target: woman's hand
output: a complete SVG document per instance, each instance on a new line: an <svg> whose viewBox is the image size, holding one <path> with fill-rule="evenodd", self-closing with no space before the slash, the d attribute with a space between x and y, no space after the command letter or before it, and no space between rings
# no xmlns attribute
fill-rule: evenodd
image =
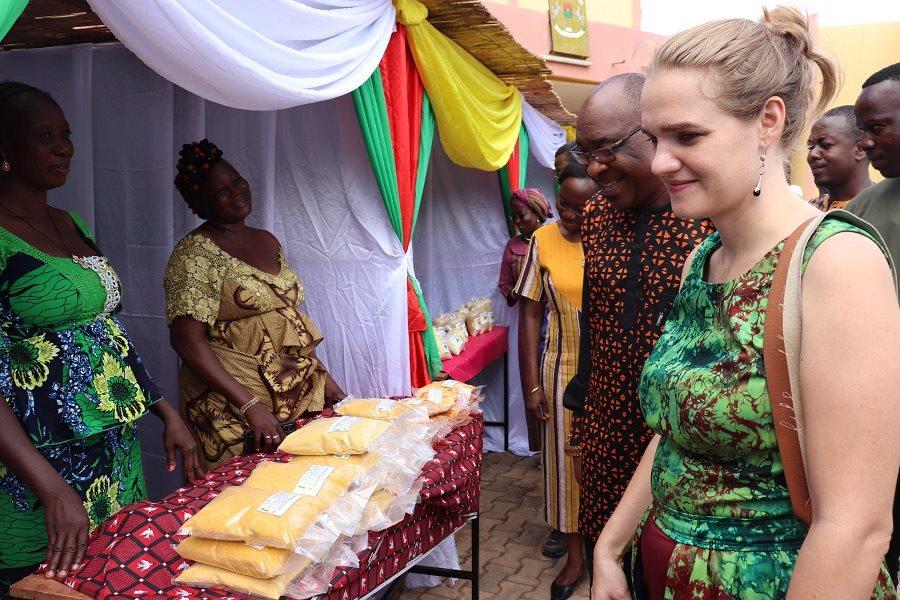
<svg viewBox="0 0 900 600"><path fill-rule="evenodd" d="M631 600L624 571L620 560L595 549L594 563L593 584L591 591L591 600Z"/></svg>
<svg viewBox="0 0 900 600"><path fill-rule="evenodd" d="M48 536L48 546L45 560L48 565L44 575L48 578L55 578L62 581L81 565L87 545L89 530L89 519L82 500L76 492L60 477L59 483L53 486L48 492L41 495L40 499L44 506L46 527Z"/></svg>
<svg viewBox="0 0 900 600"><path fill-rule="evenodd" d="M178 412L166 399L162 398L151 406L150 410L160 418L164 425L163 436L163 442L167 458L167 468L169 472L174 471L176 464L176 452L180 452L182 456L185 475L189 481L202 478L203 472L198 456L195 442L181 416Z"/></svg>
<svg viewBox="0 0 900 600"><path fill-rule="evenodd" d="M263 405L258 403L248 409L245 414L244 417L254 434L255 442L255 450L258 452L274 452L277 448L282 440L283 434L280 424L271 412Z"/></svg>
<svg viewBox="0 0 900 600"><path fill-rule="evenodd" d="M181 453L185 475L188 481L200 479L205 475L199 459L195 442L182 418L177 413L165 421L163 435L163 439L167 460L167 468L169 472L174 471L176 464L176 453Z"/></svg>
<svg viewBox="0 0 900 600"><path fill-rule="evenodd" d="M525 401L526 409L536 418L542 421L546 421L549 419L548 410L548 403L544 392L542 388L541 388L528 395Z"/></svg>

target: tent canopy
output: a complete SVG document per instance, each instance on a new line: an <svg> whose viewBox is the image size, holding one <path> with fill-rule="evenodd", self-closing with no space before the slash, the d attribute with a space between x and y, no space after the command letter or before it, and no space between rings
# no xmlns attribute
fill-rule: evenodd
<svg viewBox="0 0 900 600"><path fill-rule="evenodd" d="M574 125L575 117L564 108L547 78L551 71L543 61L520 45L479 0L422 0L429 10L428 19L433 26L458 44L505 82L518 88L528 103L550 119L562 125ZM43 47L84 43L99 43L116 41L115 37L91 9L86 0L30 0L22 15L0 44L0 50Z"/></svg>

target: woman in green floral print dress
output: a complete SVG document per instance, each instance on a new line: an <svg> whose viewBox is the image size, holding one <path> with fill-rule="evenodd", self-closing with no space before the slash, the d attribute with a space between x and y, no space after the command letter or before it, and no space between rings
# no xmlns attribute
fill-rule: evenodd
<svg viewBox="0 0 900 600"><path fill-rule="evenodd" d="M636 572L630 587L633 597L676 600L884 599L897 597L882 560L891 531L891 503L900 461L900 428L895 405L900 393L900 316L888 258L875 230L837 210L815 232L804 254L800 383L803 391L804 443L813 515L809 530L793 515L774 427L763 356L767 298L786 237L817 212L790 191L782 165L804 127L811 101L815 62L821 73L820 112L835 94L837 75L830 61L813 52L806 21L798 11L779 7L767 13L761 23L735 19L703 25L671 37L654 56L642 94L642 127L655 146L652 171L667 184L674 211L682 218L710 217L718 230L696 249L662 335L644 367L639 392L642 410L654 437L621 501L599 538L595 550L593 600L623 600L630 595L621 564L630 543Z"/></svg>
<svg viewBox="0 0 900 600"><path fill-rule="evenodd" d="M188 476L200 476L192 439L176 410L162 399L115 314L120 310L121 283L78 216L47 206L47 190L64 185L74 149L63 112L48 94L17 82L0 83L0 388L5 402L0 402L0 520L0 598L7 596L9 585L34 570L38 563L48 562L47 576L64 579L81 561L89 532L121 507L147 496L135 423L149 408L163 419L170 471L174 469L175 452L182 452Z"/></svg>

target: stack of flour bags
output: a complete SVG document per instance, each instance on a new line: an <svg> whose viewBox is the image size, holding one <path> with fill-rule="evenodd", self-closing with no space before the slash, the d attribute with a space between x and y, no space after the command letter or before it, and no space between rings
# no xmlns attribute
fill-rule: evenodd
<svg viewBox="0 0 900 600"><path fill-rule="evenodd" d="M424 416L428 419L435 438L442 438L453 429L467 422L472 415L480 413L479 405L483 395L483 388L448 379L440 382L434 382L416 390L411 397L396 400L372 398L359 398L349 397L334 406L334 411L341 415L393 420L401 418L411 420Z"/></svg>
<svg viewBox="0 0 900 600"><path fill-rule="evenodd" d="M242 485L227 488L183 525L180 534L189 536L175 548L182 557L195 562L174 581L201 587L222 587L253 596L276 599L284 595L305 599L325 591L336 566L356 566L356 554L365 544L369 531L379 531L397 523L414 509L422 483L419 477L423 466L435 455L431 444L436 426L428 421L424 411L415 410L373 411L373 417L347 415L313 420L285 438L278 450L295 456L288 462L263 462L256 467Z"/></svg>

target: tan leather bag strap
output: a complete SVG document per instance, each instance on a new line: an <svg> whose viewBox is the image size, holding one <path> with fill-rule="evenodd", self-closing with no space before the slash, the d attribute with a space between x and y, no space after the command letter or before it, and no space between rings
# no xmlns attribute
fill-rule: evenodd
<svg viewBox="0 0 900 600"><path fill-rule="evenodd" d="M798 519L809 526L812 519L812 510L799 433L799 422L796 416L788 362L785 348L784 329L784 306L788 275L792 257L800 239L809 227L817 226L822 217L818 217L804 223L788 237L780 254L767 302L763 348L763 354L766 378L778 445L783 465L793 512Z"/></svg>

